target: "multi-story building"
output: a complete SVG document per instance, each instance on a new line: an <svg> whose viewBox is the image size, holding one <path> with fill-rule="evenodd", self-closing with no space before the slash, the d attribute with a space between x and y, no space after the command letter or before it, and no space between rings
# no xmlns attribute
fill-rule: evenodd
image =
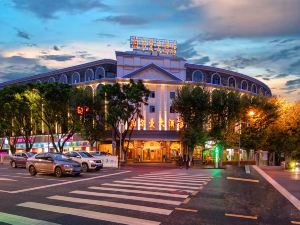
<svg viewBox="0 0 300 225"><path fill-rule="evenodd" d="M181 125L180 117L172 108L172 101L178 88L188 83L195 83L204 85L209 91L218 88L224 88L254 95L260 95L271 96L271 91L268 86L256 79L239 73L223 69L207 66L192 64L188 63L185 59L172 55L153 55L152 53L134 50L127 52L116 52L116 60L106 59L74 66L7 82L0 84L0 88L12 84L18 84L30 82L42 83L49 82L59 82L82 86L90 89L95 94L98 89L104 84L118 82L127 82L131 79L139 79L143 81L147 88L151 90L148 105L142 107L143 118L136 121L127 156L129 160L139 159L141 161L159 162L167 159L171 159L181 153L182 149L179 130ZM75 135L67 144L66 149L71 150L89 150L88 142L82 139L79 135ZM46 134L38 137L34 147L34 151L47 151L52 147ZM97 145L98 150L112 153L112 139L108 140ZM195 150L196 157L201 157L201 151ZM22 139L17 147L22 148Z"/></svg>

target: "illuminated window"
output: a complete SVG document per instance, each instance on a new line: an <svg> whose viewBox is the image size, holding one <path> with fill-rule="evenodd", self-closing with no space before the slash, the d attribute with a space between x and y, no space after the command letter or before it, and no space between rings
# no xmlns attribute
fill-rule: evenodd
<svg viewBox="0 0 300 225"><path fill-rule="evenodd" d="M153 118L151 118L149 122L149 128L151 129L155 129L155 123Z"/></svg>
<svg viewBox="0 0 300 225"><path fill-rule="evenodd" d="M155 113L155 106L151 105L149 107L149 112L151 113Z"/></svg>
<svg viewBox="0 0 300 225"><path fill-rule="evenodd" d="M151 98L155 98L155 91L150 91L149 97Z"/></svg>

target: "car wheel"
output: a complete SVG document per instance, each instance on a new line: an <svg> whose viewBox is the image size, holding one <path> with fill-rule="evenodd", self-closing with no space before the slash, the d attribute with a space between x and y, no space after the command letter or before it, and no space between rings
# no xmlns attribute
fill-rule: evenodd
<svg viewBox="0 0 300 225"><path fill-rule="evenodd" d="M60 167L56 167L55 170L55 176L60 178L61 177L63 176L63 173L61 168Z"/></svg>
<svg viewBox="0 0 300 225"><path fill-rule="evenodd" d="M98 167L94 170L98 171L102 168L100 167Z"/></svg>
<svg viewBox="0 0 300 225"><path fill-rule="evenodd" d="M15 168L17 167L15 162L14 160L11 164L12 167Z"/></svg>
<svg viewBox="0 0 300 225"><path fill-rule="evenodd" d="M88 172L89 168L88 169L88 164L87 163L83 163L82 166L82 171L84 172Z"/></svg>
<svg viewBox="0 0 300 225"><path fill-rule="evenodd" d="M37 174L36 170L34 166L30 166L29 168L29 172L31 176L35 176Z"/></svg>

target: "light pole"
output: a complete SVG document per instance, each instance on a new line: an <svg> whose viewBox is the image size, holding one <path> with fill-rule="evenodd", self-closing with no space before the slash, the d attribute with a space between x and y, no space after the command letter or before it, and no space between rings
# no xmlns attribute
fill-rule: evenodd
<svg viewBox="0 0 300 225"><path fill-rule="evenodd" d="M120 144L119 148L118 159L118 167L120 170L120 157L122 149L122 135L124 128L124 127L123 123L120 123L119 130L119 136L120 142L119 146Z"/></svg>

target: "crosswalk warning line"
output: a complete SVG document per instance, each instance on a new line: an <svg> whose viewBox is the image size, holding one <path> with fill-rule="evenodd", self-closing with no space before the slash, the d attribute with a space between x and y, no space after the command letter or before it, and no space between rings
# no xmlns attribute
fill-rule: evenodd
<svg viewBox="0 0 300 225"><path fill-rule="evenodd" d="M41 220L33 219L21 216L5 213L0 212L0 225L1 223L2 222L6 224L15 225L42 225L40 224L47 225L58 225L60 224L45 221Z"/></svg>
<svg viewBox="0 0 300 225"><path fill-rule="evenodd" d="M102 185L102 186L106 186L121 187L133 188L147 190L157 190L174 191L179 191L191 193L195 191L193 190L186 190L188 189L183 190L172 188L166 188L154 186L145 186L137 185L123 184L109 183L105 183L103 184Z"/></svg>
<svg viewBox="0 0 300 225"><path fill-rule="evenodd" d="M185 178L181 178L173 177L175 178L161 177L154 177L150 176L152 177L146 176L137 176L132 178L136 178L141 179L158 180L175 181L183 181L194 182L209 181L212 179L210 178L195 178L197 179L190 178L192 179Z"/></svg>
<svg viewBox="0 0 300 225"><path fill-rule="evenodd" d="M186 198L190 195L176 194L172 194L164 192L159 192L143 191L139 190L125 189L114 188L108 187L110 188L104 187L99 187L91 186L93 187L89 187L89 189L98 190L114 191L119 192L134 193L143 194L154 195L170 197L181 198Z"/></svg>
<svg viewBox="0 0 300 225"><path fill-rule="evenodd" d="M153 198L141 197L137 196L133 196L116 194L105 193L97 192L93 192L74 190L76 191L69 192L72 194L78 194L92 196L104 197L113 198L125 199L132 200L150 202L159 203L163 204L176 205L180 205L181 203L180 201L168 200Z"/></svg>
<svg viewBox="0 0 300 225"><path fill-rule="evenodd" d="M212 176L202 175L190 176L186 175L188 176L183 175L185 176L181 175L158 175L161 177L168 177L172 178L170 177L185 178L213 178ZM141 176L154 176L152 175L138 175Z"/></svg>
<svg viewBox="0 0 300 225"><path fill-rule="evenodd" d="M159 184L151 182L148 183L142 182L125 181L113 181L117 183L134 184L150 186L158 186L171 187L185 189L185 188L188 189L198 190L200 187L199 185L198 187L183 185L179 185L163 184Z"/></svg>
<svg viewBox="0 0 300 225"><path fill-rule="evenodd" d="M138 211L152 213L166 215L170 215L172 212L172 210L164 209L160 208L150 207L138 205L121 203L117 202L106 201L89 199L77 198L64 196L54 195L56 196L51 196L47 198L49 199L63 201L67 202L80 203L94 205L110 207L116 208L133 210Z"/></svg>
<svg viewBox="0 0 300 225"><path fill-rule="evenodd" d="M189 181L173 180L167 180L163 178L159 179L155 179L141 178L127 178L123 180L141 181L149 182L148 181L152 182L156 182L157 184L157 182L171 184L184 184L193 185L195 186L200 185L207 182L207 180L197 181Z"/></svg>
<svg viewBox="0 0 300 225"><path fill-rule="evenodd" d="M62 214L72 215L91 219L105 221L123 224L132 225L159 225L160 223L161 222L142 219L131 217L124 216L113 214L97 212L97 211L86 210L75 208L58 206L54 205L38 203L34 202L27 202L19 204L17 206L34 209L57 213Z"/></svg>
<svg viewBox="0 0 300 225"><path fill-rule="evenodd" d="M236 217L248 219L257 219L257 216L250 216L235 214L231 214L225 213L225 216L232 217Z"/></svg>
<svg viewBox="0 0 300 225"><path fill-rule="evenodd" d="M185 208L175 208L175 210L183 211L192 212L198 212L198 210L191 209Z"/></svg>
<svg viewBox="0 0 300 225"><path fill-rule="evenodd" d="M258 183L259 181L260 180L248 179L243 178L231 177L227 177L228 180L235 180L242 181L251 182Z"/></svg>
<svg viewBox="0 0 300 225"><path fill-rule="evenodd" d="M300 224L300 222L296 221L291 221L292 224Z"/></svg>

